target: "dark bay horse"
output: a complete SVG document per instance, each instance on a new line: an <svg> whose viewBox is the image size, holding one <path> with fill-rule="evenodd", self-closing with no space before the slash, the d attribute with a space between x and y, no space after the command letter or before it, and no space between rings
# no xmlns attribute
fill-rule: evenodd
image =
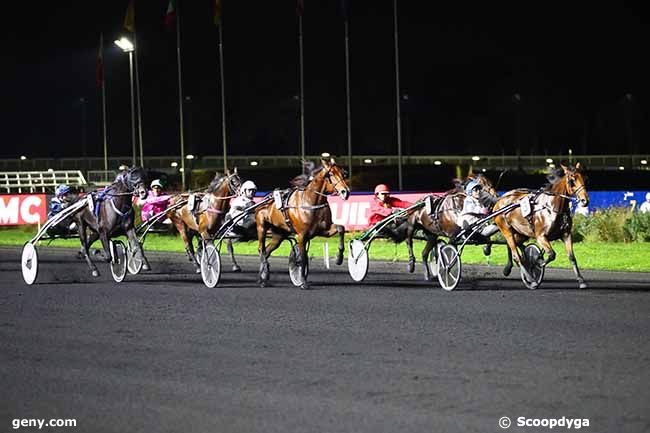
<svg viewBox="0 0 650 433"><path fill-rule="evenodd" d="M137 195L141 199L145 199L147 195L146 180L146 174L142 168L134 167L119 173L114 182L108 186L94 197L96 201L95 210L90 210L87 206L73 217L79 228L79 234L82 248L81 252L89 267L93 276L99 276L99 272L89 255L89 248L98 238L102 241L104 259L110 263L111 257L109 240L113 237L126 234L131 249L143 259L143 269L148 270L149 266L135 232L134 223L133 196ZM86 229L90 230L89 236Z"/></svg>
<svg viewBox="0 0 650 433"><path fill-rule="evenodd" d="M405 225L405 238L409 253L408 271L414 273L415 263L415 258L413 250L413 239L416 232L420 229L425 236L426 242L421 254L425 279L430 282L433 278L428 265L428 257L433 250L436 255L435 247L440 236L451 238L460 230L459 220L466 195L462 186L472 180L476 180L482 186L482 194L488 194L480 198L489 201L497 197L497 192L488 178L482 174L468 176L464 181L459 181L455 188L441 195L431 196L431 206L419 208L410 214ZM492 203L485 203L484 206L490 208Z"/></svg>
<svg viewBox="0 0 650 433"><path fill-rule="evenodd" d="M560 239L564 241L566 251L576 276L580 288L587 288L585 281L580 273L574 253L571 231L572 227L572 219L570 211L571 198L575 197L583 206L587 206L589 202L589 197L582 172L581 164L577 163L575 167L564 166L551 172L548 177L550 183L542 190L535 193L525 190L513 190L503 195L494 206L495 211L530 196L530 205L531 213L529 217L522 216L522 207L518 207L509 212L496 217L495 221L508 244L509 250L508 262L503 272L506 276L510 274L513 265L512 260L513 253L516 262L523 271L527 273L526 264L522 265L522 256L518 248L528 239L535 239L544 250L547 256L540 265L545 266L556 258L556 254L549 241Z"/></svg>
<svg viewBox="0 0 650 433"><path fill-rule="evenodd" d="M189 260L195 265L197 274L200 272L200 265L197 260L192 242L195 235L199 234L203 240L208 241L221 225L230 207L230 200L238 194L241 183L236 167L232 173L228 172L224 175L217 173L210 184L197 205L199 209L193 210L188 207L189 203L179 209L171 211L167 214L182 237ZM170 201L170 206L188 197L185 193L174 197Z"/></svg>
<svg viewBox="0 0 650 433"><path fill-rule="evenodd" d="M339 246L336 263L340 265L343 260L345 227L332 223L331 209L328 204L327 195L337 193L345 200L349 197L350 189L345 181L343 171L333 160L329 161L322 159L320 167L313 169L314 163L307 163L308 174L299 176L292 182L295 186L291 191L283 211L279 209L274 201L265 206L261 206L256 212L256 223L260 257L260 271L259 282L262 287L267 286L270 275L268 259L272 252L286 239L291 235L295 235L299 251L299 256L296 263L301 269L302 282L301 289L309 289L306 276L306 266L308 262L307 247L308 242L316 236L330 237L339 233ZM266 234L270 229L271 239L266 246Z"/></svg>

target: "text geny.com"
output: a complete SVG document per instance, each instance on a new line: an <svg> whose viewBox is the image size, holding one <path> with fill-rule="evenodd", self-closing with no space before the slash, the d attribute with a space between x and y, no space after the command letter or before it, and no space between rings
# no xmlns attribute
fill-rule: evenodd
<svg viewBox="0 0 650 433"><path fill-rule="evenodd" d="M76 427L76 419L52 419L48 420L44 419L12 419L12 426L14 430L18 429L22 427L38 427L39 430L45 427Z"/></svg>

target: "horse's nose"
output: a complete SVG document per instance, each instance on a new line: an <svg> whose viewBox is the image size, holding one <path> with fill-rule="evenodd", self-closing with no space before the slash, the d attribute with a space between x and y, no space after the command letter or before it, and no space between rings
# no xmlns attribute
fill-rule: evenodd
<svg viewBox="0 0 650 433"><path fill-rule="evenodd" d="M339 193L341 197L345 200L347 200L349 196L349 190L345 189L342 189Z"/></svg>

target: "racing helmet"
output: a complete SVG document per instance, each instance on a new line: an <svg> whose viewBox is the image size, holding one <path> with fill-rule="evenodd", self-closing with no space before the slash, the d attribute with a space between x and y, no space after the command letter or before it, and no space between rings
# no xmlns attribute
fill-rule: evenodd
<svg viewBox="0 0 650 433"><path fill-rule="evenodd" d="M241 188L242 194L248 197L248 198L252 198L257 190L257 186L256 185L253 181L249 180L247 180L242 184Z"/></svg>
<svg viewBox="0 0 650 433"><path fill-rule="evenodd" d="M374 194L376 195L380 193L385 193L390 194L390 188L385 184L380 184L376 186L374 190Z"/></svg>
<svg viewBox="0 0 650 433"><path fill-rule="evenodd" d="M468 182L466 186L465 187L465 191L467 195L471 195L472 191L476 188L481 188L481 186L477 180L473 180L469 182Z"/></svg>
<svg viewBox="0 0 650 433"><path fill-rule="evenodd" d="M152 188L156 186L162 189L163 187L161 181L158 179L156 179L152 181L150 185L150 188Z"/></svg>
<svg viewBox="0 0 650 433"><path fill-rule="evenodd" d="M70 186L66 184L62 184L58 186L57 186L55 190L55 196L58 197L70 192L71 190Z"/></svg>

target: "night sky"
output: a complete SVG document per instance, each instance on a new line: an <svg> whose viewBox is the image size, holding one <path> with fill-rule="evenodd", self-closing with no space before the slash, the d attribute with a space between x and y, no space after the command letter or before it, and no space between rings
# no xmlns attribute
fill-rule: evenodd
<svg viewBox="0 0 650 433"><path fill-rule="evenodd" d="M404 154L514 154L519 141L523 154L566 152L569 147L576 153L627 153L644 151L648 128L648 19L635 7L618 2L603 6L570 6L566 3L522 2L514 7L460 3L458 7L442 6L437 2L403 1L398 2L401 94L409 96L402 101ZM15 2L5 10L2 80L3 86L1 157L102 155L99 88L95 85L95 66L100 32L105 34L104 64L107 90L109 155L131 155L128 57L111 43L122 33L127 0L115 1L73 1L49 3ZM294 154L299 152L298 93L298 50L296 4L294 0L259 1L223 0L223 23L228 141L231 154ZM362 154L391 154L396 152L393 0L350 0L351 97L354 153ZM307 154L346 154L344 38L340 1L304 0L305 112ZM178 99L175 32L164 29L163 21L167 0L136 0L136 9L145 156L179 154ZM210 0L180 0L184 90L187 152L199 155L221 155L221 121L217 37Z"/></svg>

